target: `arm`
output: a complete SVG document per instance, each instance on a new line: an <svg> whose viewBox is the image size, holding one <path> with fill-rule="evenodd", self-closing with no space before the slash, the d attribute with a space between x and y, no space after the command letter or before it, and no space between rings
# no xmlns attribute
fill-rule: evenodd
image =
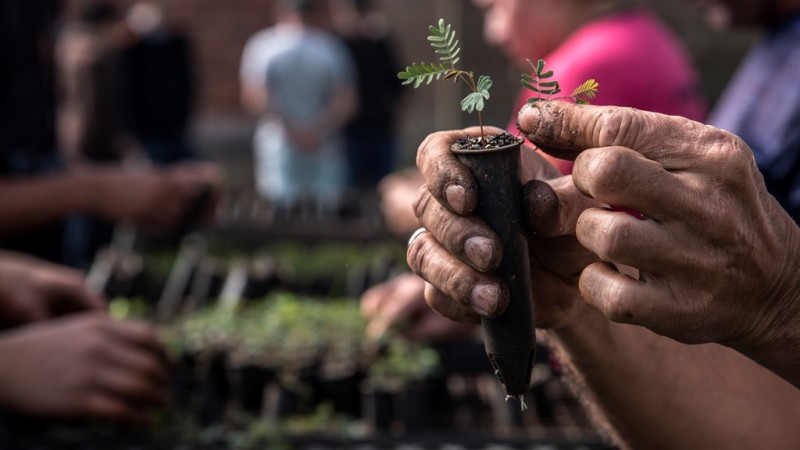
<svg viewBox="0 0 800 450"><path fill-rule="evenodd" d="M82 167L52 175L14 179L0 179L0 195L4 200L0 205L0 235L10 235L48 224L75 213L94 214L114 221L130 221L147 231L160 232L167 230L179 221L187 205L204 185L215 190L221 182L219 169L212 164L193 163L172 166L168 169L98 167Z"/></svg>
<svg viewBox="0 0 800 450"><path fill-rule="evenodd" d="M92 176L87 174L78 175L66 172L55 175L20 179L0 179L0 196L4 199L0 204L0 235L9 235L52 223L63 218L72 213L81 212L88 212L91 208Z"/></svg>
<svg viewBox="0 0 800 450"><path fill-rule="evenodd" d="M789 383L733 350L714 344L687 346L639 327L612 323L588 307L583 315L570 326L548 332L551 342L559 349L577 392L589 407L595 420L600 422L626 448L668 449L681 448L757 448L788 449L796 447L800 434L795 419L800 413L800 392Z"/></svg>

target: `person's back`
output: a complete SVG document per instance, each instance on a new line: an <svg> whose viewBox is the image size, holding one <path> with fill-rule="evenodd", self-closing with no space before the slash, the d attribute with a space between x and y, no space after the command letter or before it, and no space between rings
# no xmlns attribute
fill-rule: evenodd
<svg viewBox="0 0 800 450"><path fill-rule="evenodd" d="M343 124L352 114L354 99L353 66L344 46L337 38L312 23L302 8L307 5L317 15L325 0L296 1L299 12L274 27L260 32L249 40L243 53L241 75L244 97L249 92L257 97L261 90L261 104L256 105L261 115L254 139L257 189L261 195L282 204L290 204L299 198L310 197L323 201L336 200L348 179L341 133Z"/></svg>
<svg viewBox="0 0 800 450"><path fill-rule="evenodd" d="M337 53L341 50L332 37L320 31L311 30L284 29L279 27L272 36L273 55L266 69L266 78L267 88L274 98L274 107L285 120L299 124L305 124L315 121L320 110L327 108L333 95L333 91L342 75L342 62Z"/></svg>

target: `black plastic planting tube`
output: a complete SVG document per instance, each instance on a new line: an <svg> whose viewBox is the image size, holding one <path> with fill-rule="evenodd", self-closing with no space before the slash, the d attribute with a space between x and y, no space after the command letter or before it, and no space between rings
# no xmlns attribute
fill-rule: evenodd
<svg viewBox="0 0 800 450"><path fill-rule="evenodd" d="M457 144L450 147L461 163L468 167L476 179L478 187L478 200L475 213L490 225L500 237L503 248L503 258L495 274L505 282L509 291L509 305L502 315L492 319L482 318L486 351L495 371L508 396L519 398L528 391L535 350L535 340L528 244L522 217L522 190L520 178L520 150L522 139L518 138L515 144L489 149L461 149Z"/></svg>

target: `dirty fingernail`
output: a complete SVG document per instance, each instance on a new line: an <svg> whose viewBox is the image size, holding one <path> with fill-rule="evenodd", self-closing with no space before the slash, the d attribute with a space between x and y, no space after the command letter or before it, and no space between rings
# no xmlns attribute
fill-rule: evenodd
<svg viewBox="0 0 800 450"><path fill-rule="evenodd" d="M490 239L479 236L475 236L466 240L465 245L465 252L467 256L474 265L476 267L482 270L487 269L492 260L494 252L494 247Z"/></svg>
<svg viewBox="0 0 800 450"><path fill-rule="evenodd" d="M448 203L455 211L460 212L464 212L465 200L466 193L465 189L461 186L457 185L450 185L445 190L445 196Z"/></svg>
<svg viewBox="0 0 800 450"><path fill-rule="evenodd" d="M517 121L517 128L526 135L535 135L541 119L541 112L537 105L533 105L527 104L519 111Z"/></svg>
<svg viewBox="0 0 800 450"><path fill-rule="evenodd" d="M474 308L484 315L489 316L493 315L498 305L500 291L496 285L488 284L478 284L471 290L471 297Z"/></svg>

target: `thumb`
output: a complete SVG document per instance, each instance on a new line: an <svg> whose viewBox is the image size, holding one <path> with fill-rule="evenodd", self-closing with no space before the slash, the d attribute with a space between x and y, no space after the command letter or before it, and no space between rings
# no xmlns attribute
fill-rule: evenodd
<svg viewBox="0 0 800 450"><path fill-rule="evenodd" d="M532 143L542 150L559 158L574 160L581 151L592 148L618 146L630 148L650 159L672 167L681 167L696 162L698 149L720 137L720 130L677 116L671 116L624 107L581 105L554 101L537 103L523 107L518 116L518 127ZM665 142L665 137L669 137L668 146Z"/></svg>

